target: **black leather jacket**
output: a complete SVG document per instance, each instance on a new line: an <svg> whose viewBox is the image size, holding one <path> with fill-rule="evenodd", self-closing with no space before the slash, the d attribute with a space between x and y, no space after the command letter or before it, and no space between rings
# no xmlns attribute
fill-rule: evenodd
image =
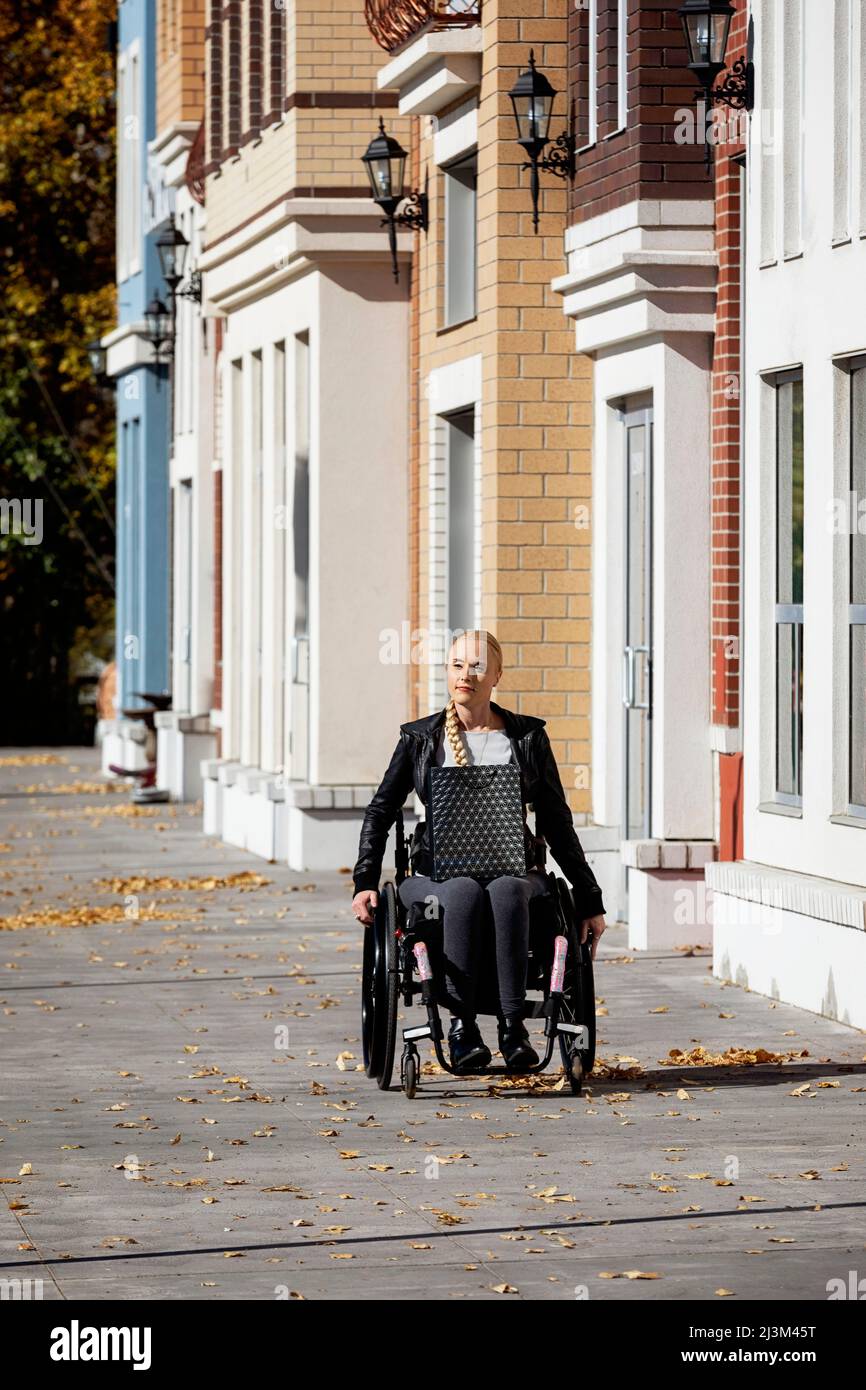
<svg viewBox="0 0 866 1390"><path fill-rule="evenodd" d="M580 845L543 719L510 711L491 701L491 709L502 718L522 777L524 803L534 806L537 835L543 837L574 890L577 911L580 918L603 914L602 893ZM444 708L436 714L400 725L400 737L385 775L366 810L360 836L358 859L353 870L354 892L378 888L387 837L399 811L413 789L426 804L428 770L433 760L446 712ZM428 875L432 866L425 822L420 823L412 853L412 871Z"/></svg>

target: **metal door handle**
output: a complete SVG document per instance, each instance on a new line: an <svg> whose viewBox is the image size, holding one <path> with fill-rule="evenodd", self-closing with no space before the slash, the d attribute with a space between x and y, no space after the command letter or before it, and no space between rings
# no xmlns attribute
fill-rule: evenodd
<svg viewBox="0 0 866 1390"><path fill-rule="evenodd" d="M630 708L634 707L634 687L635 673L634 658L635 648L630 645L626 645L623 651L623 685L622 702L625 707Z"/></svg>

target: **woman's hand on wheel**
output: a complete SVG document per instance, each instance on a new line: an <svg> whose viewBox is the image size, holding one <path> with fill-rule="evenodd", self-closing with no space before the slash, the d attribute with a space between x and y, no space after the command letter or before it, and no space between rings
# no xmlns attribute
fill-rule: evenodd
<svg viewBox="0 0 866 1390"><path fill-rule="evenodd" d="M378 892L374 890L362 890L354 896L352 903L352 911L356 918L366 926L373 924L373 912L378 904Z"/></svg>
<svg viewBox="0 0 866 1390"><path fill-rule="evenodd" d="M591 933L591 955L594 962L598 942L606 927L604 915L597 915L583 920L581 926L581 945L587 941L587 933Z"/></svg>

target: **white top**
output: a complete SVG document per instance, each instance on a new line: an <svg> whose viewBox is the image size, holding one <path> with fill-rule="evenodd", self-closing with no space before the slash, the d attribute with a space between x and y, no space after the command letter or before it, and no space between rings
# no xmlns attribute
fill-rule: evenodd
<svg viewBox="0 0 866 1390"><path fill-rule="evenodd" d="M462 737L467 753L468 765L479 765L506 764L512 762L512 747L505 730L496 729L487 731L462 731ZM436 761L439 766L456 766L452 748L443 726L436 753Z"/></svg>

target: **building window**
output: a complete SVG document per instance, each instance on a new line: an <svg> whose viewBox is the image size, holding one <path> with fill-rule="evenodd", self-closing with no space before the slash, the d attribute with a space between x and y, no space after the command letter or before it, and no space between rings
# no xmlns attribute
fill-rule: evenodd
<svg viewBox="0 0 866 1390"><path fill-rule="evenodd" d="M262 602L264 591L263 559L265 518L264 513L263 458L263 361L261 351L254 351L250 357L251 389L251 464L250 573L251 588L250 625L250 671L252 690L249 717L249 753L246 760L253 766L262 766L261 753L263 687L262 676L263 650L263 619Z"/></svg>
<svg viewBox="0 0 866 1390"><path fill-rule="evenodd" d="M118 90L117 219L117 280L122 281L140 271L141 211L141 193L143 174L141 155L140 67L139 42L135 41L120 54L118 61L117 86Z"/></svg>
<svg viewBox="0 0 866 1390"><path fill-rule="evenodd" d="M588 0L588 123L587 142L590 146L595 143L598 136L598 0Z"/></svg>
<svg viewBox="0 0 866 1390"><path fill-rule="evenodd" d="M224 546L230 569L230 590L224 616L227 620L224 632L223 657L230 679L230 685L222 691L230 707L225 750L226 756L240 759L241 755L241 671L246 659L243 626L243 571L248 559L244 530L242 498L246 495L243 467L244 433L244 367L242 357L231 362L230 407L231 411L230 436L230 518L224 517L223 542L234 541Z"/></svg>
<svg viewBox="0 0 866 1390"><path fill-rule="evenodd" d="M273 597L275 611L273 629L281 649L281 659L275 669L274 682L273 764L280 773L286 766L285 730L288 693L286 675L287 634L286 630L288 555L288 521L290 505L289 480L287 466L287 438L286 345L284 340L273 345L273 404L272 433L274 453L273 462L273 495L275 507Z"/></svg>
<svg viewBox="0 0 866 1390"><path fill-rule="evenodd" d="M295 445L294 478L292 503L294 570L294 636L300 639L309 637L310 603L310 336L305 331L295 337Z"/></svg>
<svg viewBox="0 0 866 1390"><path fill-rule="evenodd" d="M476 477L475 412L474 407L454 413L446 419L447 435L447 624L449 631L474 628L476 624L480 578L478 571L476 542L480 518L478 481Z"/></svg>
<svg viewBox="0 0 866 1390"><path fill-rule="evenodd" d="M476 314L477 212L477 151L442 170L445 182L445 326L449 327L474 318Z"/></svg>
<svg viewBox="0 0 866 1390"><path fill-rule="evenodd" d="M290 776L304 782L310 775L310 729L311 561L311 481L310 476L312 441L311 427L312 413L311 348L309 331L297 334L294 340L294 453L292 503L293 603L291 638L290 697L288 720L288 751Z"/></svg>
<svg viewBox="0 0 866 1390"><path fill-rule="evenodd" d="M787 0L781 10L781 37L783 57L782 107L783 113L782 170L783 253L786 258L800 255L802 251L803 164L803 21L802 0Z"/></svg>
<svg viewBox="0 0 866 1390"><path fill-rule="evenodd" d="M627 98L627 0L617 0L617 129L626 128L628 103Z"/></svg>
<svg viewBox="0 0 866 1390"><path fill-rule="evenodd" d="M760 265L766 267L777 260L777 147L779 135L779 78L777 72L777 17L775 5L764 5L757 36L759 48L756 65L760 88L758 96L760 111L770 113L774 138L761 139L757 154L760 161Z"/></svg>
<svg viewBox="0 0 866 1390"><path fill-rule="evenodd" d="M776 635L776 800L799 806L802 800L803 708L803 553L804 527L803 384L802 371L779 374L775 379L776 403L776 592L775 613Z"/></svg>
<svg viewBox="0 0 866 1390"><path fill-rule="evenodd" d="M849 582L849 690L848 707L849 729L849 813L866 816L866 533L859 528L866 523L864 504L866 497L866 361L861 359L860 364L852 368L850 376L849 494L851 504L850 519Z"/></svg>
<svg viewBox="0 0 866 1390"><path fill-rule="evenodd" d="M850 238L851 214L851 178L852 66L855 48L854 26L850 0L835 0L833 26L833 124L834 128L833 179L833 243L847 242Z"/></svg>

